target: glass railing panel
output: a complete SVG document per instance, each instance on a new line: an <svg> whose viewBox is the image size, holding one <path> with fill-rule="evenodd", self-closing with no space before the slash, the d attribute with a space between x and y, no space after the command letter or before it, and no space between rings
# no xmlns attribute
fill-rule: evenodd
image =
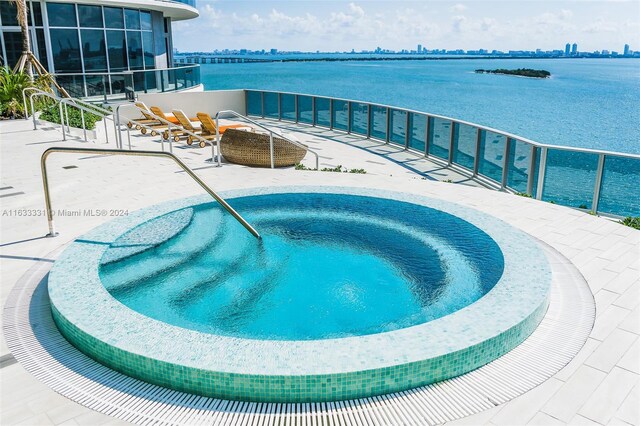
<svg viewBox="0 0 640 426"><path fill-rule="evenodd" d="M591 208L597 170L598 158L597 154L556 149L549 148L547 154L546 169L542 199L546 201L550 201L567 206L579 208Z"/></svg>
<svg viewBox="0 0 640 426"><path fill-rule="evenodd" d="M249 90L246 93L247 110L247 114L253 116L262 116L262 92Z"/></svg>
<svg viewBox="0 0 640 426"><path fill-rule="evenodd" d="M108 95L108 78L104 75L85 75L87 97L97 96L103 96Z"/></svg>
<svg viewBox="0 0 640 426"><path fill-rule="evenodd" d="M410 136L409 141L409 148L419 151L424 153L426 144L426 130L427 116L421 114L411 113L410 112L409 119Z"/></svg>
<svg viewBox="0 0 640 426"><path fill-rule="evenodd" d="M623 216L640 216L640 159L614 156L605 156L604 166L598 206L598 211Z"/></svg>
<svg viewBox="0 0 640 426"><path fill-rule="evenodd" d="M330 99L326 98L321 98L317 97L319 98L315 98L315 125L325 127L330 127L331 123Z"/></svg>
<svg viewBox="0 0 640 426"><path fill-rule="evenodd" d="M430 118L431 122L429 134L429 154L440 158L448 160L452 121L433 117Z"/></svg>
<svg viewBox="0 0 640 426"><path fill-rule="evenodd" d="M137 92L141 92L145 91L145 81L144 74L142 73L133 73L133 78L134 90Z"/></svg>
<svg viewBox="0 0 640 426"><path fill-rule="evenodd" d="M498 182L502 182L503 160L506 142L506 136L494 132L482 130L480 137L478 172L479 174L492 179Z"/></svg>
<svg viewBox="0 0 640 426"><path fill-rule="evenodd" d="M518 140L511 140L509 151L507 173L507 187L511 188L519 192L525 193L527 190L528 179L530 174L531 150L532 145Z"/></svg>
<svg viewBox="0 0 640 426"><path fill-rule="evenodd" d="M278 93L264 92L264 116L266 117L278 119L279 117L279 106Z"/></svg>
<svg viewBox="0 0 640 426"><path fill-rule="evenodd" d="M454 123L453 163L454 163L473 171L475 154L476 154L477 134L478 130L476 127L461 123Z"/></svg>
<svg viewBox="0 0 640 426"><path fill-rule="evenodd" d="M126 92L126 80L124 75L110 75L110 87L112 95L124 95Z"/></svg>
<svg viewBox="0 0 640 426"><path fill-rule="evenodd" d="M367 136L368 123L369 105L362 103L351 102L350 109L350 114L351 132L359 135Z"/></svg>
<svg viewBox="0 0 640 426"><path fill-rule="evenodd" d="M348 102L340 100L333 100L332 112L333 126L334 129L342 130L346 131L348 128L348 117L347 113L348 109Z"/></svg>
<svg viewBox="0 0 640 426"><path fill-rule="evenodd" d="M407 112L399 110L391 110L390 123L390 136L389 138L390 142L404 147L406 143L407 117Z"/></svg>
<svg viewBox="0 0 640 426"><path fill-rule="evenodd" d="M76 97L80 98L85 96L84 84L84 80L82 75L66 75L62 74L56 76L56 81L68 92L71 97Z"/></svg>
<svg viewBox="0 0 640 426"><path fill-rule="evenodd" d="M145 71L146 87L147 91L152 92L157 92L158 90L157 77L157 73L154 71L147 71L146 73Z"/></svg>
<svg viewBox="0 0 640 426"><path fill-rule="evenodd" d="M297 95L298 107L298 122L302 123L311 124L313 123L313 97L308 96Z"/></svg>
<svg viewBox="0 0 640 426"><path fill-rule="evenodd" d="M296 118L295 105L295 95L289 94L281 94L281 119L284 120L291 121L295 122Z"/></svg>
<svg viewBox="0 0 640 426"><path fill-rule="evenodd" d="M386 140L387 134L387 108L379 106L371 105L371 114L370 133L370 137L383 140Z"/></svg>

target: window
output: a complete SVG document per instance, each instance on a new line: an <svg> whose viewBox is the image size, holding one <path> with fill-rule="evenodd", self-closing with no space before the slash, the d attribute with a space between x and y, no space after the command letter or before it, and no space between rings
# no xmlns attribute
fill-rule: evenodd
<svg viewBox="0 0 640 426"><path fill-rule="evenodd" d="M80 58L80 50L78 36L78 31L75 29L50 29L51 47L53 55L54 66L57 73L71 73L82 72L82 68Z"/></svg>
<svg viewBox="0 0 640 426"><path fill-rule="evenodd" d="M106 31L107 37L107 42L110 68L112 72L123 71L128 69L127 60L127 55L125 37L125 31Z"/></svg>
<svg viewBox="0 0 640 426"><path fill-rule="evenodd" d="M141 29L144 30L151 31L152 29L152 17L150 12L145 11L141 11L140 14Z"/></svg>
<svg viewBox="0 0 640 426"><path fill-rule="evenodd" d="M78 5L78 14L80 22L80 27L99 28L103 28L102 8L100 6Z"/></svg>
<svg viewBox="0 0 640 426"><path fill-rule="evenodd" d="M144 53L144 59L145 69L151 69L155 68L155 57L154 53L153 32L142 32Z"/></svg>
<svg viewBox="0 0 640 426"><path fill-rule="evenodd" d="M36 29L36 35L38 46L38 58L43 67L48 70L48 58L47 54L44 30L40 28Z"/></svg>
<svg viewBox="0 0 640 426"><path fill-rule="evenodd" d="M47 3L47 11L49 23L50 26L59 27L77 27L77 23L75 6L74 4L60 3Z"/></svg>
<svg viewBox="0 0 640 426"><path fill-rule="evenodd" d="M127 42L128 50L129 68L132 70L136 70L143 69L143 55L141 35L140 31L127 31Z"/></svg>
<svg viewBox="0 0 640 426"><path fill-rule="evenodd" d="M126 29L140 29L140 22L139 11L137 10L129 9L125 9L125 19Z"/></svg>
<svg viewBox="0 0 640 426"><path fill-rule="evenodd" d="M17 10L15 5L10 3L7 1L2 1L0 4L0 15L2 22L2 26L18 26L17 16L16 11Z"/></svg>
<svg viewBox="0 0 640 426"><path fill-rule="evenodd" d="M33 11L33 21L31 21L31 25L39 26L39 27L43 26L43 21L41 7L41 3L32 1L30 4Z"/></svg>
<svg viewBox="0 0 640 426"><path fill-rule="evenodd" d="M121 8L108 7L104 7L104 17L106 28L111 28L124 29L124 20L123 9Z"/></svg>
<svg viewBox="0 0 640 426"><path fill-rule="evenodd" d="M83 58L86 72L102 72L107 71L106 48L104 30L86 30L82 29L81 32Z"/></svg>
<svg viewBox="0 0 640 426"><path fill-rule="evenodd" d="M20 32L12 31L4 31L2 34L5 42L6 54L6 64L10 67L14 67L18 60L22 52L22 38Z"/></svg>

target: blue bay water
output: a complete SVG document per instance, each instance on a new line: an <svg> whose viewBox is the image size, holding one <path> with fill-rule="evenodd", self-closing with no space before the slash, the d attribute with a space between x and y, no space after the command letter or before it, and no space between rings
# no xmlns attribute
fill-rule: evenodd
<svg viewBox="0 0 640 426"><path fill-rule="evenodd" d="M201 65L202 80L206 90L231 89L254 89L296 92L374 102L448 116L492 127L543 143L640 154L640 60L632 59L515 59L511 60L465 59L460 60L251 63L241 64L213 64ZM490 69L501 68L528 68L549 70L553 76L549 79L535 79L502 75L474 74L476 68Z"/></svg>

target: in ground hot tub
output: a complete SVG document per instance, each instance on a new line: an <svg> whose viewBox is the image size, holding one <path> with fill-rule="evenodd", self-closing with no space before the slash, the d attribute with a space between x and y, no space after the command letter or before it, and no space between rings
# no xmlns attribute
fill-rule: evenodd
<svg viewBox="0 0 640 426"><path fill-rule="evenodd" d="M202 395L231 399L280 402L307 402L358 398L408 389L463 374L496 359L523 341L541 321L548 304L551 273L544 254L530 237L494 218L459 205L413 195L364 189L325 187L286 187L227 192L224 196L264 237L259 242L206 196L160 204L106 224L75 241L56 262L49 277L49 290L54 318L63 335L80 350L113 369L155 384Z"/></svg>

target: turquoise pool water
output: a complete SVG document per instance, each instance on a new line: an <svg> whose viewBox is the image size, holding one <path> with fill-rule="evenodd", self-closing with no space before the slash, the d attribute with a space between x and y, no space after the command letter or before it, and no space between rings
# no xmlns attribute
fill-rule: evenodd
<svg viewBox="0 0 640 426"><path fill-rule="evenodd" d="M106 289L119 301L139 313L166 323L206 333L244 338L278 340L311 340L364 335L396 330L427 322L450 314L472 304L493 288L503 274L504 260L501 250L490 236L465 220L436 209L400 201L356 195L317 193L242 196L230 202L262 235L264 240L258 242L215 204L201 204L172 212L142 224L115 240L102 257L100 278ZM153 242L168 227L177 229ZM149 245L139 244L146 234Z"/></svg>

